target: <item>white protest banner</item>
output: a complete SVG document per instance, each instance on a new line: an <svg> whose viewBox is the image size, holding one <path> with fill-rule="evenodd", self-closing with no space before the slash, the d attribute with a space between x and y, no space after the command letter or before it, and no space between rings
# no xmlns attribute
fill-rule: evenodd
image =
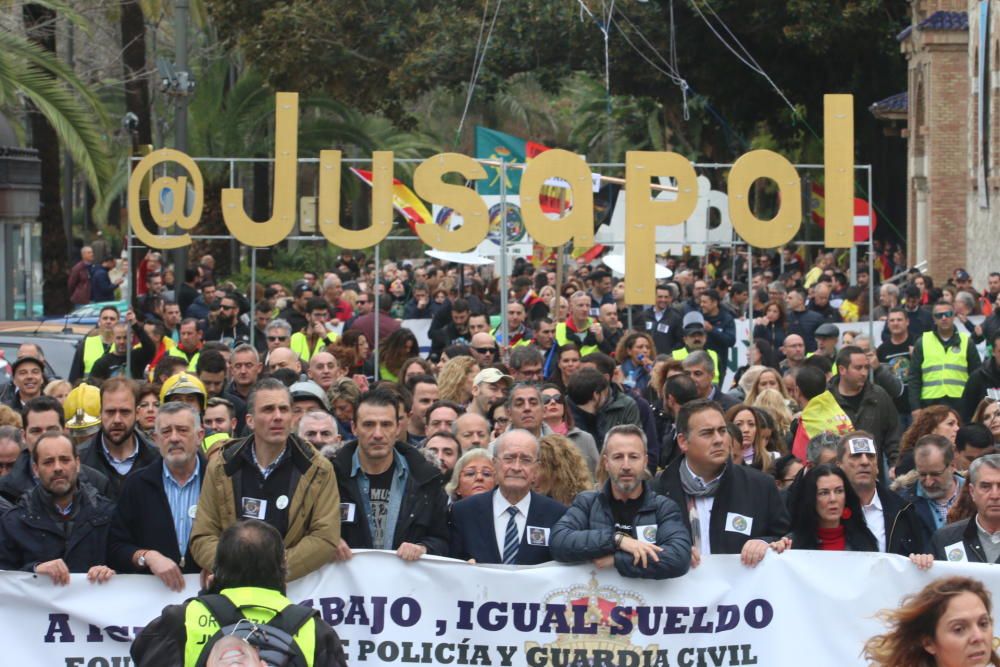
<svg viewBox="0 0 1000 667"><path fill-rule="evenodd" d="M860 553L794 552L770 553L755 570L741 565L737 556L707 556L699 567L683 577L666 581L626 580L612 570L598 570L589 564L570 566L557 564L520 568L475 565L434 557L407 564L388 552L360 552L348 563L331 565L289 585L289 598L315 607L344 640L351 665L459 665L653 667L801 666L807 654L810 667L841 667L864 664L860 656L864 641L884 629L874 615L938 577L961 574L983 580L989 590L1000 590L1000 568L980 564L938 563L924 573L902 557ZM13 572L0 573L0 624L6 628L3 664L127 667L130 640L165 606L196 594L197 576L187 576L187 594L175 594L151 576L118 576L105 585L92 585L76 574L68 587L54 587L47 578Z"/></svg>

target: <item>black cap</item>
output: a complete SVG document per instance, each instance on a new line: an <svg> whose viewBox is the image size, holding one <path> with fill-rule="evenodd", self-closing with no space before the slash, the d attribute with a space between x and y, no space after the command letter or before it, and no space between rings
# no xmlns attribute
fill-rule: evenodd
<svg viewBox="0 0 1000 667"><path fill-rule="evenodd" d="M12 374L16 371L18 367L26 363L35 363L41 370L44 375L45 369L45 365L43 361L33 356L26 355L18 358L10 364Z"/></svg>
<svg viewBox="0 0 1000 667"><path fill-rule="evenodd" d="M839 338L840 332L837 326L831 323L823 323L814 331L814 337L835 338Z"/></svg>

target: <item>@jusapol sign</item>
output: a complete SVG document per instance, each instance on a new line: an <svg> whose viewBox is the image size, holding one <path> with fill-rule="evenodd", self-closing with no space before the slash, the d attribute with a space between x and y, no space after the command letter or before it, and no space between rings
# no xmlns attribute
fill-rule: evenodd
<svg viewBox="0 0 1000 667"><path fill-rule="evenodd" d="M698 198L697 174L689 161L677 153L632 151L626 154L626 302L652 305L655 293L655 227L682 224L696 209ZM532 158L521 175L520 200L524 225L537 243L552 248L571 241L577 249L594 246L592 173L584 160L568 150L552 149ZM802 217L801 180L790 161L769 150L754 150L738 158L728 176L728 208L734 230L754 248L774 248L790 242L800 229ZM134 168L128 184L129 219L134 235L147 247L168 250L191 244L190 234L160 235L146 229L138 203L148 197L150 218L158 227L191 231L201 218L204 202L204 186L201 171L191 156L173 149L159 149L144 157ZM296 219L298 153L298 93L276 93L273 208L270 220L255 222L245 213L242 188L222 189L221 200L224 221L233 238L250 247L270 247L284 240L293 230ZM421 241L438 250L463 253L474 248L488 235L489 219L486 203L473 189L443 182L445 174L458 174L468 182L488 177L484 166L471 157L455 153L441 153L421 162L414 172L414 190L424 201L453 209L465 222L455 230L434 224L415 225ZM382 242L392 229L393 152L373 152L372 225L362 230L346 230L340 223L341 151L325 150L320 152L317 228L330 243L346 249L364 249ZM850 248L853 238L853 97L849 95L824 96L824 127L825 245L834 248ZM572 189L573 207L556 223L542 211L538 196L545 181L556 178L566 181ZM779 190L779 210L772 220L761 220L751 211L748 193L752 184L760 178L775 181ZM675 199L653 199L651 184L662 178L672 178L678 188ZM154 166L174 162L188 175L159 177L147 183ZM173 201L165 212L163 201Z"/></svg>

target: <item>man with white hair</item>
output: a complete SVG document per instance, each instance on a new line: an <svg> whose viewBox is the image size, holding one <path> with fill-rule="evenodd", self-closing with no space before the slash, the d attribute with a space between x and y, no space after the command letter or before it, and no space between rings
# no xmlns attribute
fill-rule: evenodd
<svg viewBox="0 0 1000 667"><path fill-rule="evenodd" d="M328 303L330 312L333 317L341 322L347 322L353 315L353 309L351 305L341 297L343 292L341 279L335 274L328 274L323 282L323 297Z"/></svg>
<svg viewBox="0 0 1000 667"><path fill-rule="evenodd" d="M549 548L552 527L567 509L559 503L532 490L538 471L539 444L535 436L526 430L516 429L505 433L498 439L494 454L497 486L492 492L476 494L455 504L452 508L452 523L450 533L450 552L452 557L483 563L515 565L533 565L553 560Z"/></svg>
<svg viewBox="0 0 1000 667"><path fill-rule="evenodd" d="M302 415L298 425L297 434L300 438L309 443L319 451L327 446L336 446L342 442L334 418L330 413L319 410L312 410Z"/></svg>

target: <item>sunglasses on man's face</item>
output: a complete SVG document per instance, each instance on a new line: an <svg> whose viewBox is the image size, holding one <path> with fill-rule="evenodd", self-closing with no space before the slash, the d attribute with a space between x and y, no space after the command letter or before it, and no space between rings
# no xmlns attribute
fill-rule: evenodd
<svg viewBox="0 0 1000 667"><path fill-rule="evenodd" d="M495 347L477 347L475 348L471 348L475 351L481 354L495 354L497 350Z"/></svg>
<svg viewBox="0 0 1000 667"><path fill-rule="evenodd" d="M273 342L278 342L283 341L288 339L288 336L267 336L267 340Z"/></svg>
<svg viewBox="0 0 1000 667"><path fill-rule="evenodd" d="M935 319L941 319L953 317L954 315L953 311L946 311L942 312L938 312L933 314Z"/></svg>

